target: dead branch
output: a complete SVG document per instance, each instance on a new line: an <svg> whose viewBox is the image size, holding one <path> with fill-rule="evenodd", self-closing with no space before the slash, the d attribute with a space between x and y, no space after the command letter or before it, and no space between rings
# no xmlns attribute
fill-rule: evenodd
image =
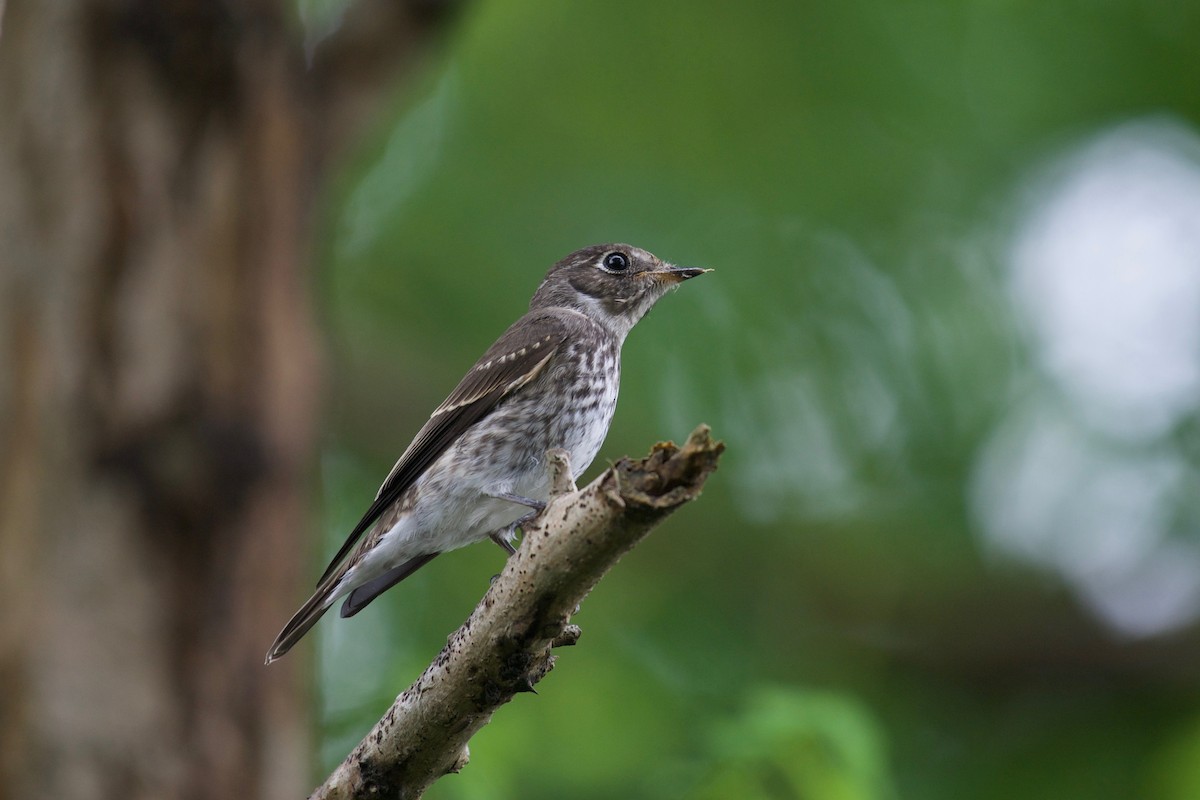
<svg viewBox="0 0 1200 800"><path fill-rule="evenodd" d="M555 475L556 494L542 514L526 530L521 546L464 624L450 636L445 647L415 683L401 694L376 726L309 798L313 800L416 799L440 776L460 770L468 760L467 741L490 720L494 712L518 693L529 691L553 667L552 647L575 643L580 629L568 623L580 603L616 562L674 510L698 496L708 475L715 470L724 445L711 439L709 427L699 426L682 447L660 442L643 460L622 459L581 491L573 489L563 451L552 451L548 460Z"/></svg>

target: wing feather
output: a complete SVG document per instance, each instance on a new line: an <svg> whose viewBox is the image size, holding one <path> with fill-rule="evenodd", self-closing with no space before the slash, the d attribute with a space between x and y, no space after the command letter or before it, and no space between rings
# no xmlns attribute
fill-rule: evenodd
<svg viewBox="0 0 1200 800"><path fill-rule="evenodd" d="M534 379L544 369L567 335L567 326L562 318L553 313L525 316L506 331L486 352L433 414L398 460L381 486L374 500L324 572L318 585L330 577L370 527L466 429L485 416L509 395Z"/></svg>

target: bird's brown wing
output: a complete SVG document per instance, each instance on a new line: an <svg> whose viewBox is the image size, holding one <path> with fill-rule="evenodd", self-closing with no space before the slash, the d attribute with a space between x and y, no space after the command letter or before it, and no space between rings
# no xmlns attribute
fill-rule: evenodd
<svg viewBox="0 0 1200 800"><path fill-rule="evenodd" d="M507 330L475 364L445 401L437 408L389 473L375 499L333 559L318 582L318 586L330 577L368 529L468 427L484 417L506 397L535 378L546 366L566 336L566 323L555 314L525 316Z"/></svg>

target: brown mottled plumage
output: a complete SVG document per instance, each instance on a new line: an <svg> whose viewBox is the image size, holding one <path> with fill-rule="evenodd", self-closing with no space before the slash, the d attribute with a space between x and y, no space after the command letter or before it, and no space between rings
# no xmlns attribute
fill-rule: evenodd
<svg viewBox="0 0 1200 800"><path fill-rule="evenodd" d="M528 311L494 343L431 416L387 476L376 497L320 579L316 591L285 626L267 654L267 663L285 654L338 598L347 596L341 614L348 617L440 553L490 537L510 551L516 526L549 498L549 482L543 462L546 450L558 447L567 450L576 479L593 460L605 436L615 408L619 384L620 350L627 333L668 289L707 270L670 266L646 251L624 244L605 244L579 250L553 266L535 293Z"/></svg>

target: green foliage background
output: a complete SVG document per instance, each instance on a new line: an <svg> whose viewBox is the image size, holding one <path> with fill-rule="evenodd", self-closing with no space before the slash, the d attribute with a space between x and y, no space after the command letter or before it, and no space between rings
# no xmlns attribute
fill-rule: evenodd
<svg viewBox="0 0 1200 800"><path fill-rule="evenodd" d="M412 434L479 353L520 313L545 270L566 252L597 241L631 241L675 262L716 268L663 301L626 343L621 405L601 459L643 453L655 439L680 438L707 421L729 450L703 499L672 518L603 582L576 618L585 634L533 696L517 697L472 744L472 764L434 787L430 798L1055 798L1200 798L1200 712L1195 615L1141 636L1115 629L1059 570L989 545L974 500L988 443L1030 396L1056 395L1011 287L1014 235L1065 158L1099 134L1139 119L1195 133L1200 120L1200 4L1180 2L926 2L770 3L523 0L470 6L424 78L397 94L395 108L345 171L318 235L324 249L320 294L330 333L331 424L322 471L324 548L332 553ZM480 545L437 560L357 617L319 625L323 769L334 765L433 656L501 568L499 549ZM1183 488L1161 512L1175 541L1196 544L1196 404L1185 422L1153 443L1184 465ZM1135 472L1138 453L1116 448ZM1086 525L1062 535L1089 538Z"/></svg>

